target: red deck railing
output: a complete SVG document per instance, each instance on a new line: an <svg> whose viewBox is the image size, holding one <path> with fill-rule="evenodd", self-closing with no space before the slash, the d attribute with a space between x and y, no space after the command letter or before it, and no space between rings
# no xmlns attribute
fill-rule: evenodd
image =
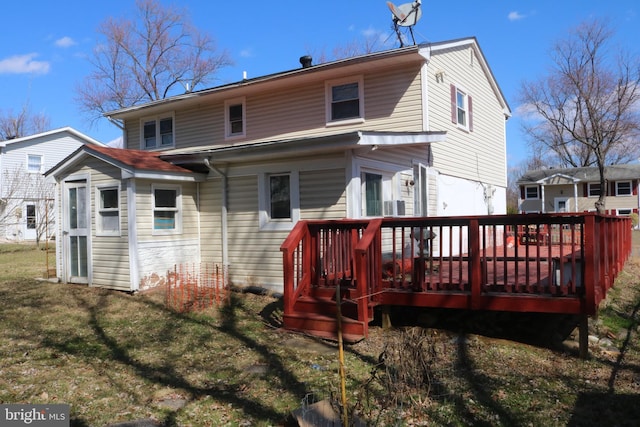
<svg viewBox="0 0 640 427"><path fill-rule="evenodd" d="M364 322L366 335L371 307L378 304L529 312L568 313L593 315L631 252L631 223L629 218L583 213L571 214L518 215L433 218L389 218L368 220L300 221L282 245L284 265L284 314L294 312L296 302L300 297L313 295L315 289L332 288L339 284L348 291L350 300L357 303L358 320Z"/></svg>

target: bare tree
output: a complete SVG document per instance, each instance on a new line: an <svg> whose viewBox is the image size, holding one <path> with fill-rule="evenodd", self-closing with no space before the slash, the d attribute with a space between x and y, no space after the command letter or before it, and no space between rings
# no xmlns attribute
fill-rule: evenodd
<svg viewBox="0 0 640 427"><path fill-rule="evenodd" d="M519 212L519 207L518 202L520 198L520 189L518 183L519 180L527 171L541 169L547 167L551 164L549 160L544 158L540 153L537 153L524 160L519 162L513 166L509 167L507 171L507 187L506 191L507 203L507 214L514 214Z"/></svg>
<svg viewBox="0 0 640 427"><path fill-rule="evenodd" d="M36 114L32 113L28 103L25 103L19 112L15 113L11 110L5 113L0 111L0 140L7 140L27 136L46 131L50 125L50 120L45 114Z"/></svg>
<svg viewBox="0 0 640 427"><path fill-rule="evenodd" d="M164 98L179 93L191 91L197 87L207 83L220 68L232 64L227 52L217 53L212 37L192 27L185 11L173 6L164 7L156 0L136 0L137 15L134 20L109 18L97 29L104 39L95 49L92 60L94 70L77 89L77 99L83 111L91 114L95 121L106 112Z"/></svg>
<svg viewBox="0 0 640 427"><path fill-rule="evenodd" d="M552 68L546 77L522 85L520 100L531 113L523 125L533 147L553 153L562 167L598 166L600 173L601 194L595 205L598 212L604 212L606 191L604 169L606 165L625 163L636 160L640 154L640 144L636 144L640 131L640 62L638 58L612 49L609 45L614 34L606 22L591 19L572 30L567 38L559 41L554 45L551 54Z"/></svg>

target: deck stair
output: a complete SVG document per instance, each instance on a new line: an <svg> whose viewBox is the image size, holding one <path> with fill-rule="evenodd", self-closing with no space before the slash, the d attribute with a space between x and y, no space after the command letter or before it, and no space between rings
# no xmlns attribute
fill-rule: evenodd
<svg viewBox="0 0 640 427"><path fill-rule="evenodd" d="M331 339L337 339L338 331L336 293L336 287L313 287L309 294L298 298L291 313L285 313L283 321L286 329L299 331L322 338ZM364 338L366 334L365 322L358 320L357 305L352 298L355 293L353 288L342 288L341 293L342 335L345 342L357 342ZM369 319L373 318L373 306L369 306Z"/></svg>

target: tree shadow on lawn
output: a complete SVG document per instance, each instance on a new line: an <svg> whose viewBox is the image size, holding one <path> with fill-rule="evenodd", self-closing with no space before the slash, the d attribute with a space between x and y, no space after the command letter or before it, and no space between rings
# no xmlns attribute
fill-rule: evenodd
<svg viewBox="0 0 640 427"><path fill-rule="evenodd" d="M108 293L102 294L94 304L80 292L72 292L77 304L85 310L89 317L88 325L95 337L70 336L46 338L44 344L61 352L84 356L88 359L99 359L103 358L130 366L140 378L163 386L182 390L189 394L193 400L200 398L210 397L232 405L236 409L241 409L243 413L257 420L267 420L273 422L283 422L288 415L280 412L255 400L241 396L241 392L236 385L217 384L205 387L195 385L180 372L176 363L165 363L158 367L132 357L126 343L120 343L116 337L109 334L102 323L100 311L108 304ZM255 359L265 360L268 365L268 375L285 390L294 396L304 397L309 391L304 383L298 380L295 375L286 368L279 355L272 352L269 347L246 335L238 325L238 311L246 309L237 298L232 298L231 303L219 311L222 318L220 327L202 317L185 315L169 310L163 305L142 297L140 301L152 309L160 310L179 322L193 322L240 342L245 347L256 354ZM163 420L161 425L167 427L175 425L175 413L171 413ZM165 329L166 337L157 337L161 340L171 340L171 331ZM73 425L85 425L82 419L77 418L72 420ZM122 384L123 392L128 389Z"/></svg>

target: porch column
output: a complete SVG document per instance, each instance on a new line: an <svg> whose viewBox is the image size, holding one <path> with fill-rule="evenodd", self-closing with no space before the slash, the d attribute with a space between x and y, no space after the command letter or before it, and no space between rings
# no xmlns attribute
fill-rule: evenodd
<svg viewBox="0 0 640 427"><path fill-rule="evenodd" d="M578 212L578 187L576 182L575 181L573 186L574 188L574 212Z"/></svg>
<svg viewBox="0 0 640 427"><path fill-rule="evenodd" d="M545 188L544 184L542 184L540 185L541 189L541 213L545 214Z"/></svg>

